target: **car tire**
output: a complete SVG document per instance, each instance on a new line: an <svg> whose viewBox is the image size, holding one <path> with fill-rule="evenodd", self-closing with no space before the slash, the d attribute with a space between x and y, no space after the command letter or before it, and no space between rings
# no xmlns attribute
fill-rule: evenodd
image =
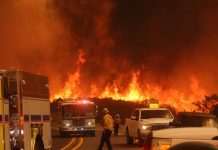
<svg viewBox="0 0 218 150"><path fill-rule="evenodd" d="M138 144L141 148L143 146L144 142L144 141L141 136L140 130L138 130L137 133Z"/></svg>
<svg viewBox="0 0 218 150"><path fill-rule="evenodd" d="M129 136L129 131L127 126L126 131L126 140L127 144L131 145L132 143L133 145L133 138Z"/></svg>

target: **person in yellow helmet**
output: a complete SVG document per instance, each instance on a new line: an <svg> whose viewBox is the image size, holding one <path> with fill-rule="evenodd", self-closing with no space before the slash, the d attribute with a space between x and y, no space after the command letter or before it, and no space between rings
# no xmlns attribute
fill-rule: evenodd
<svg viewBox="0 0 218 150"><path fill-rule="evenodd" d="M112 146L110 141L111 133L112 135L113 125L113 119L111 115L110 116L108 108L103 108L103 111L102 111L104 115L103 118L103 130L100 143L98 149L98 150L102 150L104 143L106 143L108 150L112 150Z"/></svg>
<svg viewBox="0 0 218 150"><path fill-rule="evenodd" d="M121 121L120 116L119 114L116 114L114 118L114 135L117 136L118 134L119 129Z"/></svg>

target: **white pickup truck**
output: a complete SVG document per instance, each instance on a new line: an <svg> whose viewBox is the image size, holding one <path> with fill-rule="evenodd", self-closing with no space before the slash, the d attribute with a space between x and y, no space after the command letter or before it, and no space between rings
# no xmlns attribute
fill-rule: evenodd
<svg viewBox="0 0 218 150"><path fill-rule="evenodd" d="M217 130L218 125L218 121L216 117L214 115L210 114L191 112L182 112L177 115L177 116L175 120L171 123L172 127L173 128L170 128L152 132L153 136L152 145L152 150L166 150L175 145L186 142L201 142L208 143L213 145L218 146L218 128Z"/></svg>
<svg viewBox="0 0 218 150"><path fill-rule="evenodd" d="M133 144L134 140L138 140L138 144L141 146L142 146L147 136L151 131L165 128L169 127L169 122L172 122L174 118L172 114L168 109L164 108L136 108L132 113L131 117L126 119L125 121L126 139L127 144Z"/></svg>

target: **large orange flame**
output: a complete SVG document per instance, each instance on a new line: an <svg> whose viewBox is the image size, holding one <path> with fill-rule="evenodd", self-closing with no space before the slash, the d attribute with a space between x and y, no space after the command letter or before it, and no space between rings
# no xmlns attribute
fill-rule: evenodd
<svg viewBox="0 0 218 150"><path fill-rule="evenodd" d="M80 65L84 64L86 61L84 57L84 53L82 49L79 49L77 64L77 68L75 73L71 74L69 74L69 76L68 80L65 84L64 88L62 89L56 94L54 96L55 99L62 98L67 98L71 97L72 98L76 98L80 96L80 90L79 86L80 82Z"/></svg>
<svg viewBox="0 0 218 150"><path fill-rule="evenodd" d="M105 87L105 89L101 95L100 97L103 98L110 97L114 99L119 99L133 101L139 101L143 100L149 97L145 97L140 93L142 93L137 80L138 80L137 76L139 75L139 71L135 72L133 72L132 77L131 83L130 81L127 91L126 89L126 92L122 93L119 92L119 88L118 88L115 80L112 85L111 87L109 84Z"/></svg>
<svg viewBox="0 0 218 150"><path fill-rule="evenodd" d="M105 90L101 90L95 85L90 85L90 94L82 95L80 87L80 66L86 62L83 51L79 50L76 72L72 74L69 74L69 78L62 89L54 97L55 99L60 98L66 98L91 97L108 98L112 98L116 100L139 101L139 102L144 100L153 98L160 100L160 103L165 104L171 105L177 108L177 110L194 110L193 102L200 99L203 99L206 94L205 90L199 87L199 82L195 76L190 76L190 83L189 87L191 90L191 94L188 95L175 89L170 89L164 90L161 86L157 85L149 84L147 83L143 88L138 84L140 83L139 79L140 71L138 70L132 72L132 77L126 89L122 90L120 86L119 87L116 80L111 84L108 83L104 89Z"/></svg>

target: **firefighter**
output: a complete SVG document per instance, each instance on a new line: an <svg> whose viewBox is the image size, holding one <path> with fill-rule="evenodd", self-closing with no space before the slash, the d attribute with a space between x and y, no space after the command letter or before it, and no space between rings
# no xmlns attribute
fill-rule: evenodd
<svg viewBox="0 0 218 150"><path fill-rule="evenodd" d="M34 150L44 150L44 144L42 138L40 134L37 134L35 141Z"/></svg>
<svg viewBox="0 0 218 150"><path fill-rule="evenodd" d="M111 133L112 135L113 125L113 119L111 115L110 116L108 108L104 108L103 111L104 116L103 117L103 130L102 134L101 139L98 150L102 150L104 143L106 143L108 150L112 150L112 146L110 141Z"/></svg>
<svg viewBox="0 0 218 150"><path fill-rule="evenodd" d="M120 115L118 114L116 114L114 118L114 135L117 136L118 135L119 127L121 122Z"/></svg>

